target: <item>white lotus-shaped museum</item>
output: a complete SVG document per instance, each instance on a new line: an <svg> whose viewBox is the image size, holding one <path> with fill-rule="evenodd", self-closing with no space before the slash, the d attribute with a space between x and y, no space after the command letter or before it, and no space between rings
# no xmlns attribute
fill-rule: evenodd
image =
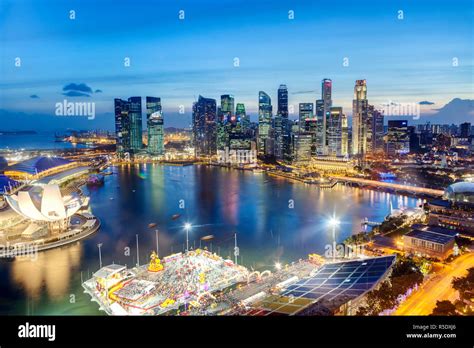
<svg viewBox="0 0 474 348"><path fill-rule="evenodd" d="M54 222L67 220L81 208L81 201L79 197L75 196L62 196L58 185L45 185L42 190L42 194L35 193L28 191L21 191L16 195L6 196L6 200L12 209L19 214L34 221Z"/></svg>

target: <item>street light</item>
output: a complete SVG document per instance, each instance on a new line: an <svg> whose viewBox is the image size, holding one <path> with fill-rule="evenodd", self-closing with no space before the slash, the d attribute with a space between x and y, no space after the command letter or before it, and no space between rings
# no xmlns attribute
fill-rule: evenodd
<svg viewBox="0 0 474 348"><path fill-rule="evenodd" d="M101 243L97 244L97 245L99 252L99 269L102 268L101 250L102 243Z"/></svg>
<svg viewBox="0 0 474 348"><path fill-rule="evenodd" d="M189 230L191 229L192 225L189 223L185 223L184 228L186 232L186 253L189 249Z"/></svg>
<svg viewBox="0 0 474 348"><path fill-rule="evenodd" d="M332 228L333 240L333 252L332 250L333 258L333 262L335 262L336 256L336 243L335 234L336 226L337 228L340 224L340 220L335 217L337 216L333 215L333 217L329 220L329 224Z"/></svg>

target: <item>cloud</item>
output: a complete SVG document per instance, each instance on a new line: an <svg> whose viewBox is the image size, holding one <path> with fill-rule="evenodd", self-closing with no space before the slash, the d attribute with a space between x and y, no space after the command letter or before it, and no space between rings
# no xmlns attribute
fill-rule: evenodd
<svg viewBox="0 0 474 348"><path fill-rule="evenodd" d="M63 93L64 96L75 97L90 97L90 95L89 94L76 91L67 91L69 92Z"/></svg>
<svg viewBox="0 0 474 348"><path fill-rule="evenodd" d="M71 83L63 87L63 91L72 91L88 93L93 93L92 88L85 84L86 83L81 83L77 84L75 83Z"/></svg>
<svg viewBox="0 0 474 348"><path fill-rule="evenodd" d="M96 89L94 93L102 93L102 90L100 89Z"/></svg>
<svg viewBox="0 0 474 348"><path fill-rule="evenodd" d="M316 92L313 90L307 90L305 91L297 91L290 94L294 95L307 94L311 94Z"/></svg>
<svg viewBox="0 0 474 348"><path fill-rule="evenodd" d="M436 103L428 101L424 100L426 101L421 101L417 104L422 105L432 105Z"/></svg>
<svg viewBox="0 0 474 348"><path fill-rule="evenodd" d="M39 99L40 97L38 95L34 94L29 96L31 97L29 98L35 99Z"/></svg>

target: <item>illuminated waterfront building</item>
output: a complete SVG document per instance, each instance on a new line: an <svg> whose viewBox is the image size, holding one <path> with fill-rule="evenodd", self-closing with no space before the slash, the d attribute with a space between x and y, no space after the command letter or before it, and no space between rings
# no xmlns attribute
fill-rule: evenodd
<svg viewBox="0 0 474 348"><path fill-rule="evenodd" d="M216 112L216 100L199 96L198 101L193 104L192 127L193 125L193 142L195 150L195 155L198 157L215 155L217 150L216 145L216 123L217 119Z"/></svg>
<svg viewBox="0 0 474 348"><path fill-rule="evenodd" d="M408 120L388 120L388 131L387 138L386 151L388 156L393 156L405 154L409 153L410 149L409 147L410 141L408 130Z"/></svg>
<svg viewBox="0 0 474 348"><path fill-rule="evenodd" d="M263 156L268 155L270 149L266 149L267 140L269 137L272 124L272 110L271 99L268 94L262 91L259 92L258 127L258 155Z"/></svg>
<svg viewBox="0 0 474 348"><path fill-rule="evenodd" d="M330 173L336 173L345 174L354 172L354 163L346 157L336 157L322 156L312 157L311 165L313 168L323 172Z"/></svg>
<svg viewBox="0 0 474 348"><path fill-rule="evenodd" d="M305 132L297 132L292 134L293 150L292 163L298 165L303 165L308 164L311 160L311 156L312 134Z"/></svg>
<svg viewBox="0 0 474 348"><path fill-rule="evenodd" d="M160 156L164 155L164 122L162 112L161 99L156 97L151 97L147 96L146 99L147 121L148 135L148 146L147 150L150 155Z"/></svg>
<svg viewBox="0 0 474 348"><path fill-rule="evenodd" d="M428 224L456 230L460 233L469 237L474 237L474 221L472 218L474 215L474 183L470 182L459 182L451 185L446 188L443 199L439 200L432 200L426 203L425 208L429 211L428 220Z"/></svg>
<svg viewBox="0 0 474 348"><path fill-rule="evenodd" d="M38 156L22 161L16 163L6 167L4 170L5 175L10 178L18 180L31 180L38 179L60 173L74 168L79 166L79 162L72 161L61 157L54 157Z"/></svg>
<svg viewBox="0 0 474 348"><path fill-rule="evenodd" d="M352 120L352 147L353 155L365 155L367 151L367 130L368 108L367 91L366 80L356 80L354 91L353 107Z"/></svg>

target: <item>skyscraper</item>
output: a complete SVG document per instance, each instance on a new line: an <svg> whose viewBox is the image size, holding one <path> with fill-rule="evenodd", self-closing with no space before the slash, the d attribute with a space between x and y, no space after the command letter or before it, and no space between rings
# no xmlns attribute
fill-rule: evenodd
<svg viewBox="0 0 474 348"><path fill-rule="evenodd" d="M327 125L328 118L330 117L330 109L332 105L332 83L331 79L322 79L321 88L321 99L316 101L316 111L318 127L318 131L317 138L318 142L317 149L318 154L323 155L328 155L328 145L327 134L328 130Z"/></svg>
<svg viewBox="0 0 474 348"><path fill-rule="evenodd" d="M288 90L286 85L282 84L279 86L278 93L278 99L277 114L281 116L283 117L281 118L288 118L289 113L288 108Z"/></svg>
<svg viewBox="0 0 474 348"><path fill-rule="evenodd" d="M230 121L231 116L234 114L234 96L232 95L221 95L221 111L224 117L225 122L226 121Z"/></svg>
<svg viewBox="0 0 474 348"><path fill-rule="evenodd" d="M221 103L217 113L218 120L217 121L217 149L222 150L229 146L229 139L232 129L236 126L235 122L236 118L232 116L234 116L234 97L231 95L221 95Z"/></svg>
<svg viewBox="0 0 474 348"><path fill-rule="evenodd" d="M130 147L132 151L136 151L141 150L143 146L142 135L142 112L141 97L130 97L128 100L129 105L129 109L128 114L130 121Z"/></svg>
<svg viewBox="0 0 474 348"><path fill-rule="evenodd" d="M342 154L342 131L343 111L342 107L331 107L329 112L329 116L327 124L328 130L327 134L328 142L328 155L332 157L341 156Z"/></svg>
<svg viewBox="0 0 474 348"><path fill-rule="evenodd" d="M130 151L130 120L128 116L128 111L129 105L128 101L116 98L114 99L115 113L115 123L116 145L118 154L121 156L125 153Z"/></svg>
<svg viewBox="0 0 474 348"><path fill-rule="evenodd" d="M261 90L259 93L259 109L258 113L259 117L258 130L258 154L262 156L270 154L266 150L266 142L270 134L270 130L272 123L272 109L271 100L270 96Z"/></svg>
<svg viewBox="0 0 474 348"><path fill-rule="evenodd" d="M313 119L313 103L300 103L299 106L299 125L301 130L304 130L305 126L307 120Z"/></svg>
<svg viewBox="0 0 474 348"><path fill-rule="evenodd" d="M408 120L389 120L388 123L387 146L386 149L388 156L394 156L409 153L410 149L410 138L408 130Z"/></svg>
<svg viewBox="0 0 474 348"><path fill-rule="evenodd" d="M345 157L350 155L349 142L349 129L347 116L343 113L342 115L341 122L341 156Z"/></svg>
<svg viewBox="0 0 474 348"><path fill-rule="evenodd" d="M237 123L238 122L241 124L243 133L246 133L247 131L250 127L250 119L249 115L246 114L245 105L242 103L237 103L236 106L236 110L235 115L237 119Z"/></svg>
<svg viewBox="0 0 474 348"><path fill-rule="evenodd" d="M216 109L216 100L199 96L198 101L193 104L193 113L192 117L193 127L193 141L195 149L195 155L198 157L205 157L215 155L217 150L216 145L216 124L217 120Z"/></svg>
<svg viewBox="0 0 474 348"><path fill-rule="evenodd" d="M299 130L311 134L311 153L314 157L317 153L316 151L317 139L317 120L314 114L314 109L313 111L314 103L299 103Z"/></svg>
<svg viewBox="0 0 474 348"><path fill-rule="evenodd" d="M325 125L325 124L324 101L321 99L317 99L315 105L315 110L317 122L316 146L316 151L318 155L322 155L324 154L326 138L325 137L326 132Z"/></svg>
<svg viewBox="0 0 474 348"><path fill-rule="evenodd" d="M354 91L353 107L352 120L352 147L353 155L365 155L367 148L367 128L368 108L367 91L366 80L356 80Z"/></svg>
<svg viewBox="0 0 474 348"><path fill-rule="evenodd" d="M130 97L127 101L117 98L114 100L115 112L115 126L117 141L117 150L120 155L126 153L135 152L141 149L143 145L142 138L142 120L141 97Z"/></svg>
<svg viewBox="0 0 474 348"><path fill-rule="evenodd" d="M148 135L148 146L147 150L150 155L156 156L160 156L164 155L164 122L162 113L161 100L160 98L147 96L146 99L147 123Z"/></svg>
<svg viewBox="0 0 474 348"><path fill-rule="evenodd" d="M372 105L368 105L367 120L367 148L366 153L374 155L383 152L383 148L384 124L384 117L383 113L378 110Z"/></svg>
<svg viewBox="0 0 474 348"><path fill-rule="evenodd" d="M296 132L292 134L292 140L293 144L292 145L293 151L292 162L293 164L302 165L307 164L311 159L311 144L312 138L310 133L304 132Z"/></svg>
<svg viewBox="0 0 474 348"><path fill-rule="evenodd" d="M286 132L289 114L288 109L288 91L286 85L283 84L279 86L278 92L277 103L278 101L277 109L277 113L274 119L274 152L276 158L280 160L283 159L285 146L284 142L286 138L283 134Z"/></svg>

